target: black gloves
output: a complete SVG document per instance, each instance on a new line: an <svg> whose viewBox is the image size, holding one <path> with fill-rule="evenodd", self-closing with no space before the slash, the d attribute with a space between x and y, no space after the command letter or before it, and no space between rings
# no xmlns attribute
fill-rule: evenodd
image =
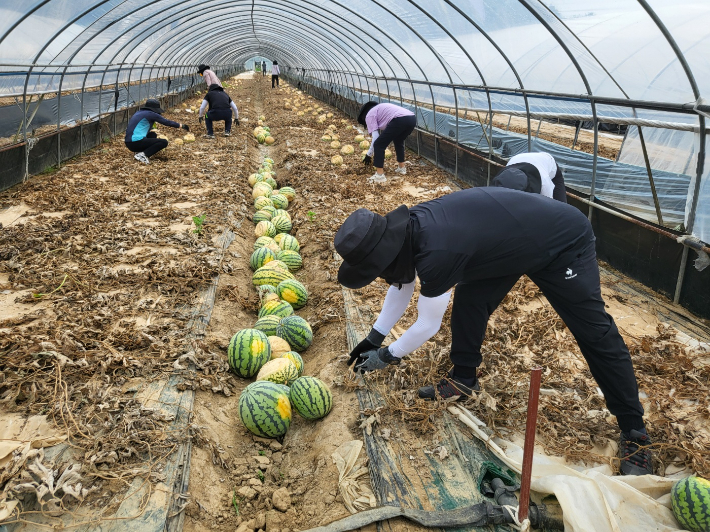
<svg viewBox="0 0 710 532"><path fill-rule="evenodd" d="M356 365L363 361L360 356L363 353L380 347L385 338L385 335L383 335L373 328L365 339L360 342L350 353L350 357L347 363L350 367L357 359Z"/></svg>
<svg viewBox="0 0 710 532"><path fill-rule="evenodd" d="M370 166L372 163L372 157L369 155L365 155L363 159L363 164L364 162L365 166Z"/></svg>
<svg viewBox="0 0 710 532"><path fill-rule="evenodd" d="M234 122L238 127L240 124L239 119L237 118L236 119L235 117Z"/></svg>
<svg viewBox="0 0 710 532"><path fill-rule="evenodd" d="M201 125L203 123L204 117L198 117L198 121Z"/></svg>
<svg viewBox="0 0 710 532"><path fill-rule="evenodd" d="M184 131L185 130L189 132L190 131L190 127L186 124L181 124L180 128L181 127Z"/></svg>
<svg viewBox="0 0 710 532"><path fill-rule="evenodd" d="M354 366L353 370L362 373L383 369L390 365L397 365L400 363L401 359L392 355L390 352L388 347L382 347L378 349L365 352L361 356L362 362Z"/></svg>

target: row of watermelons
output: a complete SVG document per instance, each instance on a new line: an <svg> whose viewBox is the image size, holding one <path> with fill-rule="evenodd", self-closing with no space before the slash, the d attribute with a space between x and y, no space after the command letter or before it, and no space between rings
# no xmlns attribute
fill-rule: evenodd
<svg viewBox="0 0 710 532"><path fill-rule="evenodd" d="M253 217L256 239L249 263L253 273L252 282L258 291L261 305L254 328L240 330L231 339L228 349L228 358L231 369L238 375L245 378L256 377L256 381L246 387L239 398L239 412L241 420L250 431L261 437L279 437L286 433L290 425L293 407L305 419L318 419L328 414L332 406L332 395L326 384L314 377L302 375L304 366L301 354L312 344L312 331L307 321L293 313L307 304L309 291L292 274L302 267L299 241L291 235L292 221L287 209L296 196L294 188L285 186L278 189L272 159L266 158L258 172L248 176L256 211Z"/></svg>

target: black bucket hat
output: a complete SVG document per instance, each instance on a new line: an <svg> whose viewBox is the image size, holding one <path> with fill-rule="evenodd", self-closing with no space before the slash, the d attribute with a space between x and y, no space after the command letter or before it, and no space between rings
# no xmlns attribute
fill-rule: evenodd
<svg viewBox="0 0 710 532"><path fill-rule="evenodd" d="M338 273L338 281L345 287L355 289L364 287L376 279L395 259L403 246L410 217L408 207L403 205L383 216L363 208L357 210L348 217L335 235L334 245L343 260Z"/></svg>
<svg viewBox="0 0 710 532"><path fill-rule="evenodd" d="M529 163L519 163L504 167L493 180L491 184L493 186L501 187L533 193L541 193L541 177L537 168L533 165Z"/></svg>
<svg viewBox="0 0 710 532"><path fill-rule="evenodd" d="M366 126L366 117L369 111L378 104L378 102L370 101L362 106L359 113L357 120L361 125Z"/></svg>
<svg viewBox="0 0 710 532"><path fill-rule="evenodd" d="M155 112L162 115L165 111L162 109L159 101L155 99L148 99L145 103L141 108L143 110L147 110Z"/></svg>
<svg viewBox="0 0 710 532"><path fill-rule="evenodd" d="M204 64L200 64L198 67L198 73L200 74L204 74L202 73L210 68L209 66Z"/></svg>

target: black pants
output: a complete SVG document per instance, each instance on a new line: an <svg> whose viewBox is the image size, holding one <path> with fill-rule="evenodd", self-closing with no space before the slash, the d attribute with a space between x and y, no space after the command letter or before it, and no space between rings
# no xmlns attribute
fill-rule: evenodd
<svg viewBox="0 0 710 532"><path fill-rule="evenodd" d="M275 88L275 86L279 86L279 76L277 75L273 75L271 76L272 84L272 88Z"/></svg>
<svg viewBox="0 0 710 532"><path fill-rule="evenodd" d="M208 111L205 115L205 123L208 135L213 135L213 123L217 121L225 121L225 133L231 132L232 120L232 110L231 109L215 109Z"/></svg>
<svg viewBox="0 0 710 532"><path fill-rule="evenodd" d="M412 115L408 116L398 117L391 120L387 126L374 143L374 161L373 163L376 168L381 168L384 166L385 150L390 143L394 143L397 161L401 163L405 161L405 140L413 131L416 126L416 117Z"/></svg>
<svg viewBox="0 0 710 532"><path fill-rule="evenodd" d="M135 153L143 152L148 157L150 157L156 153L164 149L168 146L168 141L164 139L158 139L156 132L150 131L144 139L137 141L126 142L126 147L131 151Z"/></svg>
<svg viewBox="0 0 710 532"><path fill-rule="evenodd" d="M576 340L592 374L604 395L609 411L615 415L622 431L643 428L643 409L638 398L638 388L630 355L613 319L606 311L601 293L599 272L594 245L592 241L577 255L551 265L539 271L526 274L538 286L572 333ZM478 367L482 361L480 350L484 337L489 317L518 280L518 275L457 284L455 290L451 321L452 333L451 359L454 365L470 368Z"/></svg>
<svg viewBox="0 0 710 532"><path fill-rule="evenodd" d="M262 77L266 75L265 69L262 69Z"/></svg>
<svg viewBox="0 0 710 532"><path fill-rule="evenodd" d="M567 203L566 189L562 172L558 164L556 173L552 180L554 185L553 194L553 199L560 201L564 203Z"/></svg>

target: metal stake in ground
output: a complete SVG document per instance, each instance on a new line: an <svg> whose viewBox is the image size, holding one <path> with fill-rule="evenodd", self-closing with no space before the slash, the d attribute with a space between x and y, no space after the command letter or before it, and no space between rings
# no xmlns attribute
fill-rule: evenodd
<svg viewBox="0 0 710 532"><path fill-rule="evenodd" d="M518 520L522 524L528 517L530 494L530 486L537 418L542 367L536 367L531 370L531 374L528 403L524 447L521 484L520 499L518 514Z"/></svg>

